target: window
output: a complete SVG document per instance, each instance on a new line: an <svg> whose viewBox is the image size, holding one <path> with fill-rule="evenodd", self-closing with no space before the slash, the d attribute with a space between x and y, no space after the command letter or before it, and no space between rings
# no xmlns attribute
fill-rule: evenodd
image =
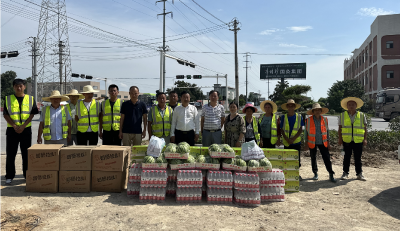
<svg viewBox="0 0 400 231"><path fill-rule="evenodd" d="M118 95L118 98L121 98L121 95Z"/></svg>
<svg viewBox="0 0 400 231"><path fill-rule="evenodd" d="M97 97L97 94L94 94L94 97Z"/></svg>
<svg viewBox="0 0 400 231"><path fill-rule="evenodd" d="M82 91L83 90L83 86L80 86L80 90Z"/></svg>
<svg viewBox="0 0 400 231"><path fill-rule="evenodd" d="M96 90L99 88L97 86L93 86L93 89Z"/></svg>
<svg viewBox="0 0 400 231"><path fill-rule="evenodd" d="M387 78L390 79L394 78L394 71L387 71L386 75L387 73Z"/></svg>
<svg viewBox="0 0 400 231"><path fill-rule="evenodd" d="M124 96L125 99L129 97L128 96Z"/></svg>
<svg viewBox="0 0 400 231"><path fill-rule="evenodd" d="M386 48L389 49L390 49L394 47L393 41L387 41L386 44Z"/></svg>
<svg viewBox="0 0 400 231"><path fill-rule="evenodd" d="M390 103L394 102L394 95L388 95L387 97L386 95L385 103Z"/></svg>

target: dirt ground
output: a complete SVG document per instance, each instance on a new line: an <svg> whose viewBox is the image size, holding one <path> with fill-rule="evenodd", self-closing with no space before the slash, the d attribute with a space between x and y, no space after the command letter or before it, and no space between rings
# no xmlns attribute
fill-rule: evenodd
<svg viewBox="0 0 400 231"><path fill-rule="evenodd" d="M12 186L5 186L5 155L1 156L2 181L1 186L1 230L161 230L266 230L399 230L400 224L400 166L397 159L391 158L382 158L381 154L376 154L381 163L374 165L369 156L365 161L372 167L365 166L363 170L367 181L363 182L355 180L354 166L351 167L350 180L346 181L341 181L335 184L328 181L328 175L320 158L319 161L319 181L309 180L313 175L311 170L310 159L307 154L302 159L301 175L305 179L301 183L300 192L287 194L285 202L268 203L256 208L239 207L235 205L210 205L205 201L199 204L184 205L175 203L172 197L168 198L165 204L141 204L137 198L131 199L127 198L126 193L60 193L54 194L25 192L25 181L22 176L20 155L17 156L17 176ZM333 167L337 177L341 175L341 158L340 154L335 154ZM394 152L382 156L388 157L394 156Z"/></svg>

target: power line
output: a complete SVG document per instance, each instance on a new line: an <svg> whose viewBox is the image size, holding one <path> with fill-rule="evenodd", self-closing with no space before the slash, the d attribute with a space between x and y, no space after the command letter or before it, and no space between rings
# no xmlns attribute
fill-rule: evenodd
<svg viewBox="0 0 400 231"><path fill-rule="evenodd" d="M193 0L192 0L193 2L206 12L213 17L219 21L227 25L229 24L227 23L226 23L215 16L205 9L195 1Z"/></svg>

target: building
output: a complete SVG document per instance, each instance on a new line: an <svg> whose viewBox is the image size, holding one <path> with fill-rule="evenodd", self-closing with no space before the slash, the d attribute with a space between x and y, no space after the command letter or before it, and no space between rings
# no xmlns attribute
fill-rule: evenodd
<svg viewBox="0 0 400 231"><path fill-rule="evenodd" d="M376 96L377 92L387 87L400 87L400 14L395 14L393 15L386 15L378 16L371 25L371 30L370 34L361 46L353 51L353 55L349 59L345 59L344 64L344 80L351 79L355 79L364 86L366 94L373 100Z"/></svg>
<svg viewBox="0 0 400 231"><path fill-rule="evenodd" d="M221 84L214 84L214 90L219 92L219 95L223 97L222 98L223 100L226 96L226 86L221 86ZM229 87L228 85L228 101L231 100L235 99L236 93L235 88Z"/></svg>

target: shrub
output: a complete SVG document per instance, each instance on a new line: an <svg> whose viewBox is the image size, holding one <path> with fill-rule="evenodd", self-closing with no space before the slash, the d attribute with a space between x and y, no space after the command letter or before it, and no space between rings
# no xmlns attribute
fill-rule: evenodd
<svg viewBox="0 0 400 231"><path fill-rule="evenodd" d="M400 132L400 116L397 117L393 119L389 122L389 127L391 131L395 131Z"/></svg>

